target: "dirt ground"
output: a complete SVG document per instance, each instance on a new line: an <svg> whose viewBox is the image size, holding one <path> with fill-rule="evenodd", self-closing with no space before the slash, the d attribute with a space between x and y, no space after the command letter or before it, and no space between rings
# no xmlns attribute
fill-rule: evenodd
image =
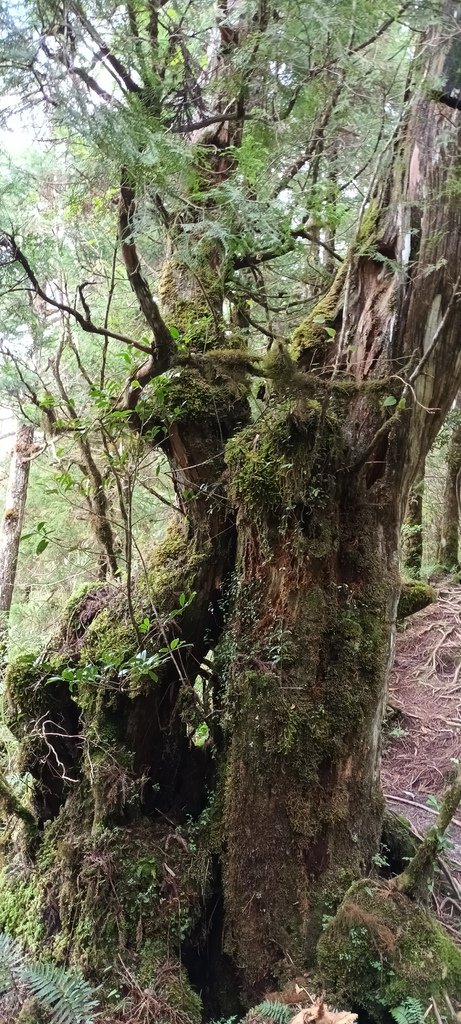
<svg viewBox="0 0 461 1024"><path fill-rule="evenodd" d="M409 819L416 835L421 836L435 820L439 801L447 782L451 781L461 759L461 586L444 582L437 587L437 602L405 621L403 631L397 634L394 666L390 683L389 710L385 732L382 772L382 782L389 808ZM432 898L435 912L454 939L461 945L461 806L450 828L448 845L440 859Z"/></svg>

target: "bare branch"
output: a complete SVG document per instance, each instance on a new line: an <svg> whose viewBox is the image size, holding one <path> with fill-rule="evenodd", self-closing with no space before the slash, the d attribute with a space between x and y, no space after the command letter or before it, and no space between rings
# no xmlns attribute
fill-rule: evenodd
<svg viewBox="0 0 461 1024"><path fill-rule="evenodd" d="M0 249L9 253L13 262L18 262L23 268L36 294L45 302L54 308L67 313L74 319L85 332L121 341L147 354L151 354L151 348L121 333L112 331L105 327L98 327L92 321L87 319L74 308L65 303L59 301L47 293L40 285L36 276L25 255L17 245L13 236L0 230Z"/></svg>
<svg viewBox="0 0 461 1024"><path fill-rule="evenodd" d="M175 347L173 339L160 313L158 306L153 297L148 284L142 272L139 258L134 240L133 224L136 208L134 187L124 171L120 192L119 215L119 230L123 257L129 281L138 301L141 310L154 335L155 345L150 351L156 366L156 374L162 373L170 366Z"/></svg>

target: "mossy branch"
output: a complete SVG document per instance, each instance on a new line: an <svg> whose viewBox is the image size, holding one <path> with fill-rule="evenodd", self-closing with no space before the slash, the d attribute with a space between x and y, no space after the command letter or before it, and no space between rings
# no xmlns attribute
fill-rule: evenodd
<svg viewBox="0 0 461 1024"><path fill-rule="evenodd" d="M0 804L5 810L8 815L13 815L21 819L26 826L28 831L34 833L37 827L37 822L32 812L27 808L21 802L10 785L6 780L3 774L0 771Z"/></svg>
<svg viewBox="0 0 461 1024"><path fill-rule="evenodd" d="M427 900L429 893L429 886L434 870L435 864L442 848L445 834L456 812L461 801L461 769L459 769L456 778L446 791L436 824L429 829L415 854L412 858L403 872L396 877L393 884L397 890L414 899Z"/></svg>

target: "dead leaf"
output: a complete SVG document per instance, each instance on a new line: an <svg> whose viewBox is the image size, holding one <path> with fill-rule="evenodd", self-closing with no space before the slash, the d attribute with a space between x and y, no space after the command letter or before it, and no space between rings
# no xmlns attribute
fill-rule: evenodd
<svg viewBox="0 0 461 1024"><path fill-rule="evenodd" d="M332 1010L324 1003L322 999L317 999L311 1007L302 1010L293 1017L290 1024L313 1024L320 1021L324 1024L355 1024L358 1018L357 1014L346 1011L338 1011Z"/></svg>

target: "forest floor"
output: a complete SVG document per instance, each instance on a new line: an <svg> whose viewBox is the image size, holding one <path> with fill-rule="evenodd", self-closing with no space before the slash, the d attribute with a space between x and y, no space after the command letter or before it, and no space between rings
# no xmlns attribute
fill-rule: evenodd
<svg viewBox="0 0 461 1024"><path fill-rule="evenodd" d="M390 682L389 705L382 770L382 782L389 809L408 818L415 836L421 837L435 821L439 801L447 782L451 781L461 758L461 585L444 582L437 587L437 601L405 621L404 630L397 635L394 665ZM448 844L439 860L439 869L432 898L435 912L454 939L461 947L461 807L451 825Z"/></svg>

